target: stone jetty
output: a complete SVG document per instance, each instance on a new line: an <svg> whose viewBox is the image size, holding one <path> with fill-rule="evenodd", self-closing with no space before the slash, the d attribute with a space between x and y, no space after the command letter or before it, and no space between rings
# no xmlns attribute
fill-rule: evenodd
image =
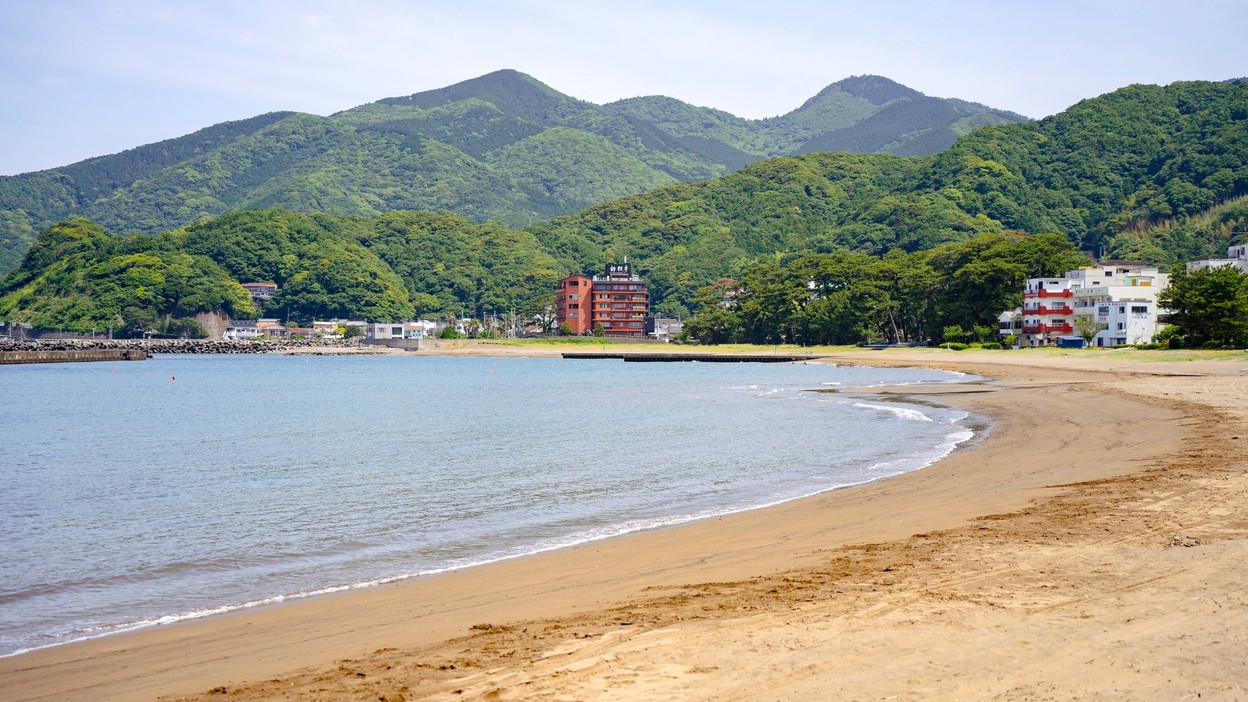
<svg viewBox="0 0 1248 702"><path fill-rule="evenodd" d="M197 339L57 339L24 340L0 339L0 363L25 363L136 360L148 359L151 354L251 354L274 353L340 353L346 351L364 351L358 339L312 340L307 341L275 340L233 341Z"/></svg>

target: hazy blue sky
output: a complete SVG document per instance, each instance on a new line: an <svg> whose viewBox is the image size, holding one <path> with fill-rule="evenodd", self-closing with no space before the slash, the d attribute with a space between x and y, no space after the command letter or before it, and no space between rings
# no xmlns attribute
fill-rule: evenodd
<svg viewBox="0 0 1248 702"><path fill-rule="evenodd" d="M753 119L787 113L828 84L854 74L881 74L930 95L967 99L1039 118L1128 84L1248 76L1248 3L1243 0L945 0L701 1L413 0L0 0L0 175L48 168L184 134L215 123L277 110L298 110L324 115L382 98L438 88L501 68L518 69L571 96L598 103L657 93Z"/></svg>

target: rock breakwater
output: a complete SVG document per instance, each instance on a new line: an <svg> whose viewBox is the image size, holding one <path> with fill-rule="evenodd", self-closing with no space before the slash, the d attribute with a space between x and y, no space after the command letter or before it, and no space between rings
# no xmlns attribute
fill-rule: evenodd
<svg viewBox="0 0 1248 702"><path fill-rule="evenodd" d="M140 351L151 354L228 354L297 353L316 353L357 352L365 350L357 339L314 340L306 341L272 340L236 341L197 339L67 339L27 340L0 339L0 352L90 351L99 350L127 350Z"/></svg>

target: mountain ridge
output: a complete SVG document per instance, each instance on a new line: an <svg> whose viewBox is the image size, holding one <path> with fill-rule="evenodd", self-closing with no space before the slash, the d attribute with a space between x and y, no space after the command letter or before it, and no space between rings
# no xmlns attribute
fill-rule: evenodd
<svg viewBox="0 0 1248 702"><path fill-rule="evenodd" d="M523 72L505 69L437 89L378 100L325 116L278 111L210 126L179 137L38 172L0 177L0 274L14 267L38 230L74 216L88 217L114 232L151 234L242 209L271 206L363 216L408 209L457 212L479 223L494 219L515 226L570 213L585 206L679 182L694 182L730 173L765 157L801 153L804 146L821 138L838 148L924 153L949 146L960 134L956 122L977 116L988 124L1014 122L1019 116L961 101L931 98L881 77L855 77L832 84L787 116L755 121L658 95L598 105L562 93ZM905 99L944 107L893 122L872 116ZM844 91L846 87L875 99L894 98L883 107ZM577 162L561 157L561 150L580 154ZM565 149L551 141L565 138Z"/></svg>
<svg viewBox="0 0 1248 702"><path fill-rule="evenodd" d="M1248 92L1246 84L1193 81L1164 86L1131 85L1036 122L991 126L973 131L939 154L918 157L821 152L761 160L723 177L692 183L676 183L514 229L446 213L392 212L365 217L298 213L277 209L231 213L153 236L121 236L81 218L46 228L19 267L0 280L0 319L79 330L117 322L179 334L194 314L219 308L247 314L240 282L273 282L281 286L272 306L319 319L329 315L396 319L432 311L480 315L496 309L539 310L553 303L553 282L568 273L599 271L603 262L625 258L648 280L656 313L684 317L701 307L702 291L719 281L773 268L812 254L852 254L852 261L931 261L940 270L959 270L1016 295L1017 288L978 256L1003 242L1025 242L1031 253L1010 276L1038 269L1030 257L1066 252L1166 266L1222 254L1248 231ZM597 151L620 148L602 136L575 131L579 152L555 129L507 148L537 152L554 170L533 173L524 196L566 199L580 192L560 178L559 157L584 162ZM309 207L337 194L317 159L333 164L344 152L322 151L292 165L306 181L293 195L318 198ZM1001 305L963 300L964 321L992 322ZM924 283L923 293L967 282L939 276ZM388 137L368 142L379 157L398 142ZM482 164L455 150L483 178L496 177ZM426 154L453 149L429 139L422 146ZM648 173L640 158L632 162L633 174ZM200 163L203 178L215 177L209 163ZM258 132L288 126L281 119ZM304 115L296 120L333 127ZM334 127L352 136L350 124Z"/></svg>

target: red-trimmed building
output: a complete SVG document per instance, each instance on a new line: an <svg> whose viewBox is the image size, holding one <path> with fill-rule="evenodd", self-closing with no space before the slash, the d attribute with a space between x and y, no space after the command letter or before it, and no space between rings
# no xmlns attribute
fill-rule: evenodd
<svg viewBox="0 0 1248 702"><path fill-rule="evenodd" d="M607 335L645 337L649 307L648 285L645 280L632 274L630 263L607 263L604 275L591 278L584 275L573 275L559 281L556 290L556 317L560 324L566 323L574 335L591 334L599 324Z"/></svg>

